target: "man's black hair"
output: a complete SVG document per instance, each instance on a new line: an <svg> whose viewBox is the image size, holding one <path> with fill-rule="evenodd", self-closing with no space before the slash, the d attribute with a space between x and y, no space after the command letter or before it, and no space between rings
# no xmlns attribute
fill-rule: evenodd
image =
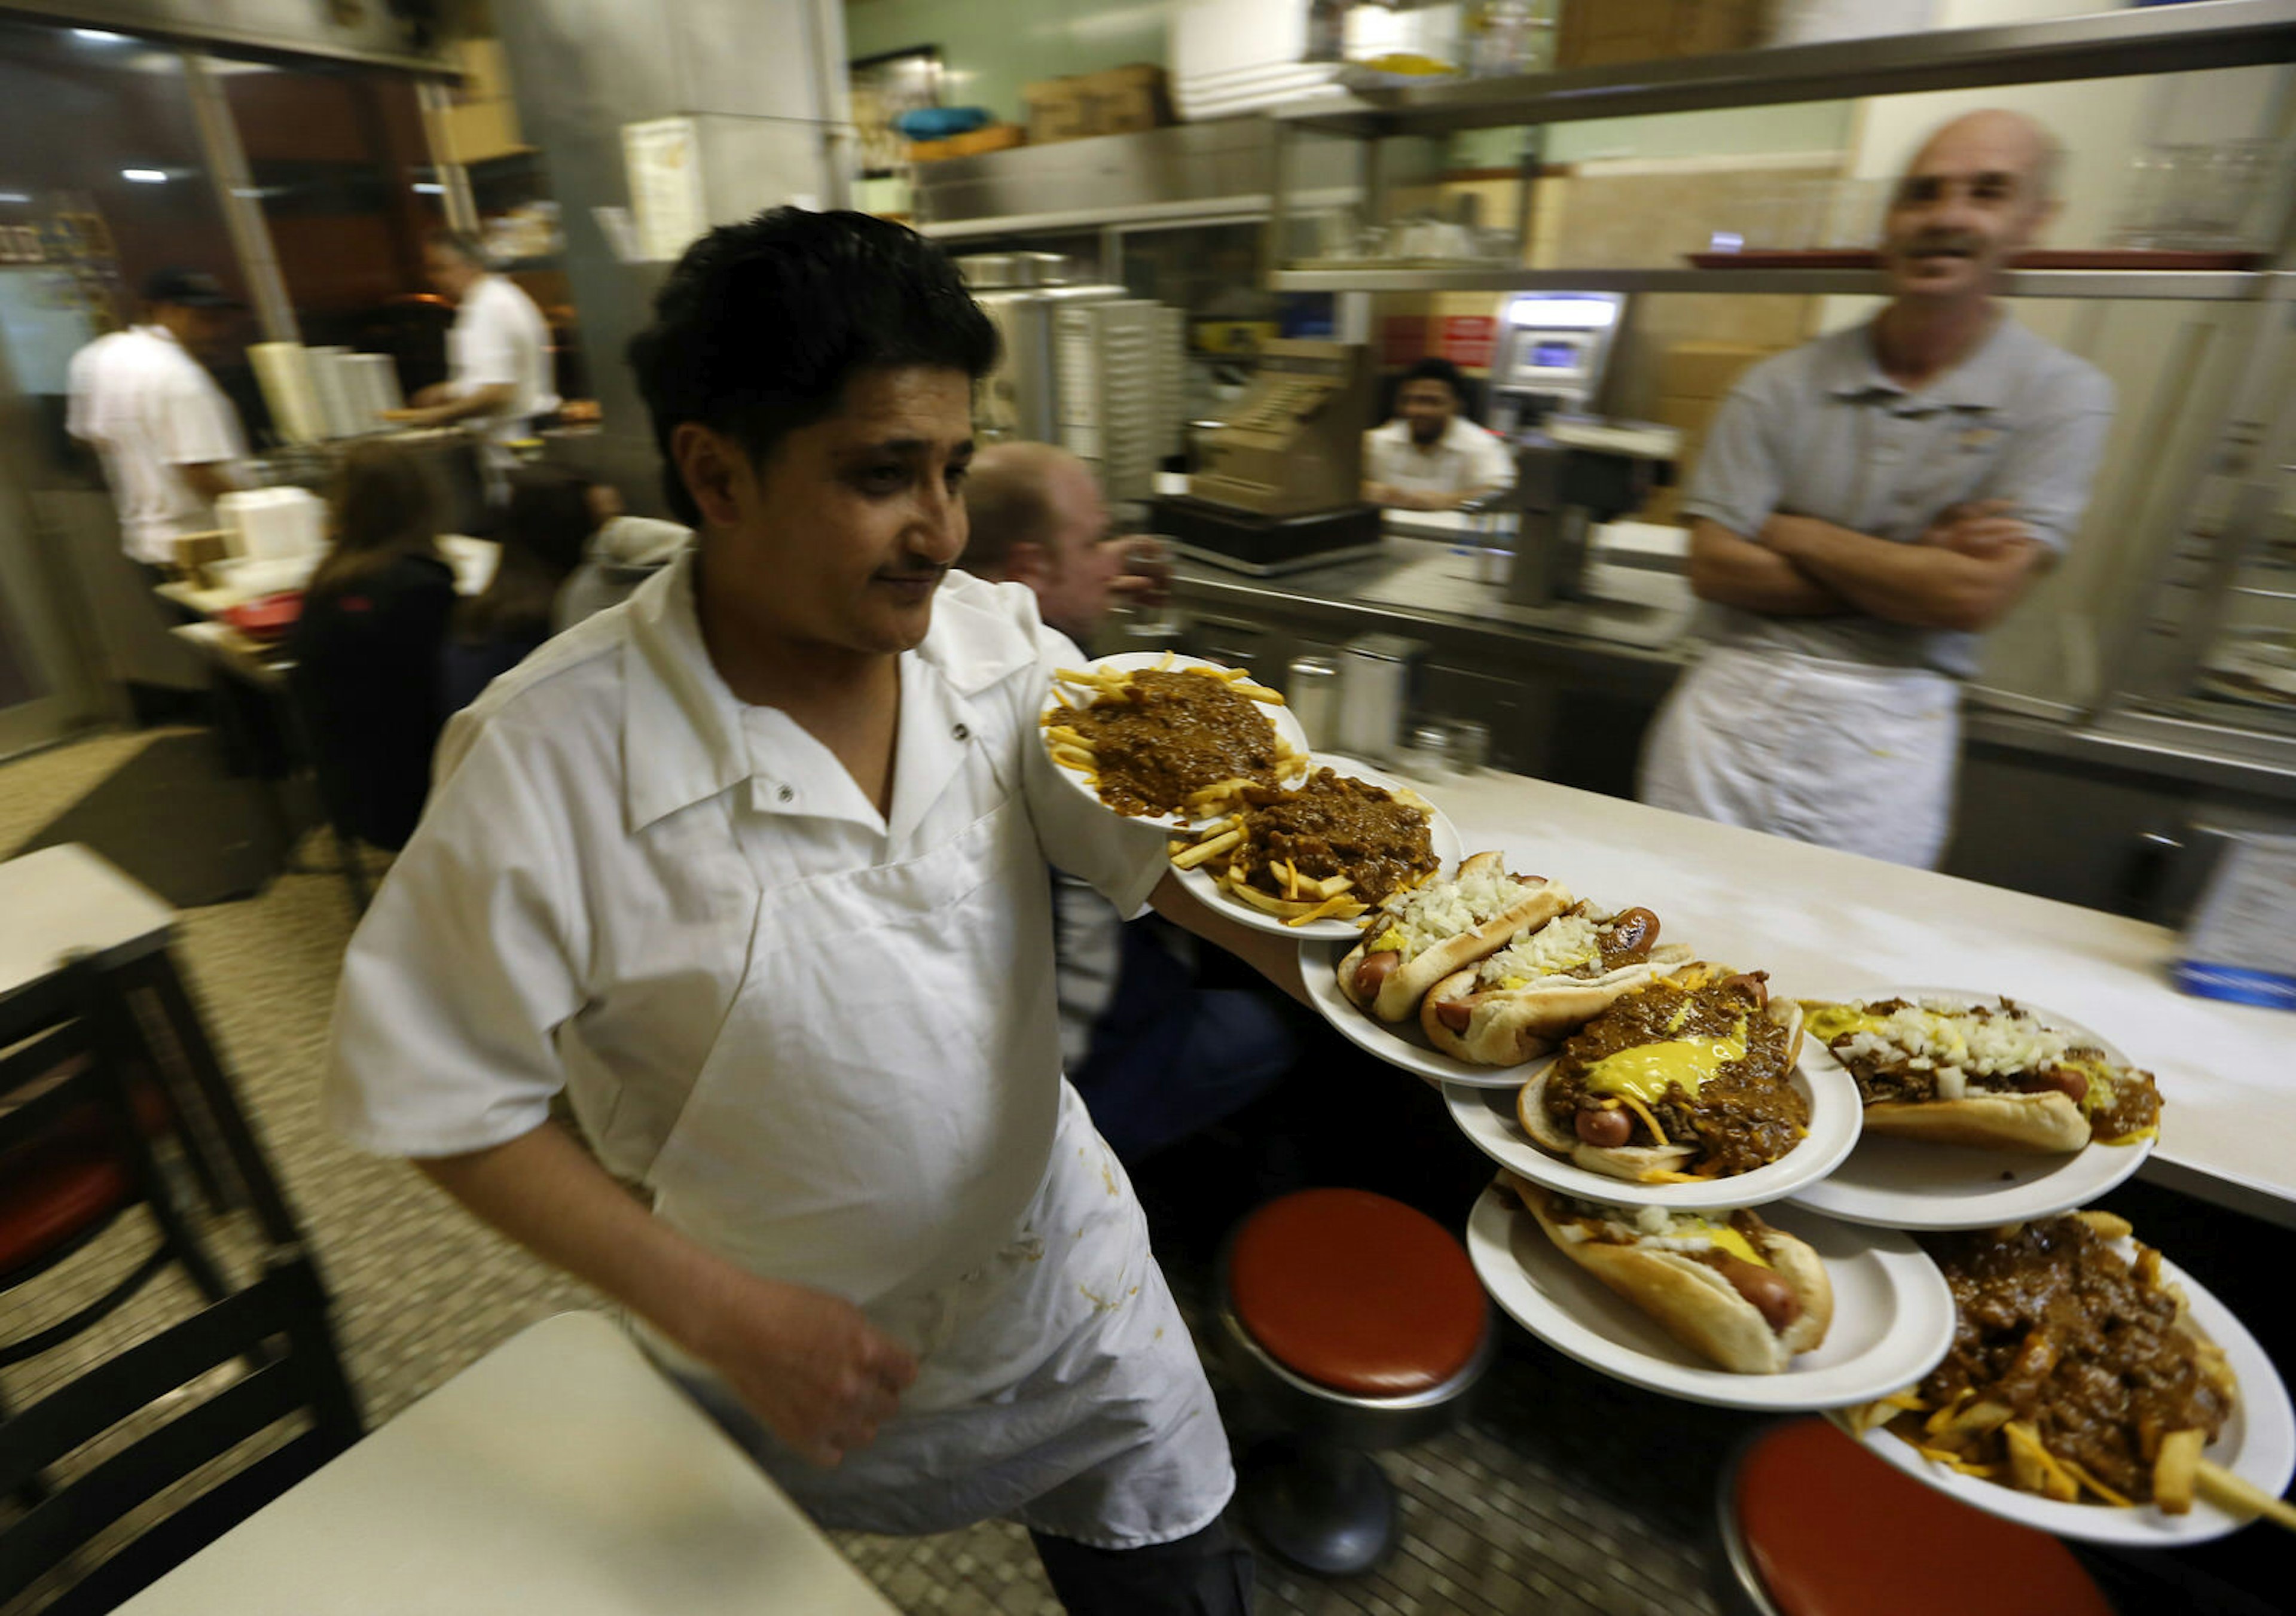
<svg viewBox="0 0 2296 1616"><path fill-rule="evenodd" d="M783 207L710 232L687 249L655 299L653 323L630 344L629 357L663 462L664 492L673 512L691 526L701 520L670 451L672 430L689 421L726 432L761 464L782 437L832 414L849 379L863 370L914 365L956 370L977 381L993 367L998 352L997 334L941 249L902 226L854 211L813 212Z"/></svg>
<svg viewBox="0 0 2296 1616"><path fill-rule="evenodd" d="M1456 400L1464 407L1469 398L1466 379L1458 366L1449 359L1438 356L1428 356L1419 359L1404 372L1398 383L1398 389L1403 385L1421 380L1433 380L1444 382L1450 388Z"/></svg>

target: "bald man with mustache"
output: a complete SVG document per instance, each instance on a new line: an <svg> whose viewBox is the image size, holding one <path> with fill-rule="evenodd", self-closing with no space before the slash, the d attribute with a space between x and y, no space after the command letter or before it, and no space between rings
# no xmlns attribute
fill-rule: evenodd
<svg viewBox="0 0 2296 1616"><path fill-rule="evenodd" d="M1897 184L1886 218L1882 253L1893 299L1873 320L1767 361L1744 375L1718 414L1682 507L1692 521L1690 570L1705 649L1661 706L1644 750L1639 795L1654 805L1915 866L1934 865L1950 832L1962 683L1976 671L1980 641L2065 549L2078 526L2113 413L2113 389L2101 372L2016 324L1996 296L2009 258L2033 242L2054 214L2062 151L2045 128L2020 113L1988 110L1954 119L1930 135Z"/></svg>

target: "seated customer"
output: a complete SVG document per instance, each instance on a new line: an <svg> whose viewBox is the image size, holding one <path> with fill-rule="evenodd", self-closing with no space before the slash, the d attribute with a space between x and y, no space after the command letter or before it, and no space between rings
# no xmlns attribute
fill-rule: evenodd
<svg viewBox="0 0 2296 1616"><path fill-rule="evenodd" d="M484 592L463 603L446 649L445 687L450 712L472 703L493 679L517 665L554 633L553 611L560 587L578 565L599 519L589 479L560 467L533 466L517 469L508 475L509 498L499 532L500 551L494 575Z"/></svg>
<svg viewBox="0 0 2296 1616"><path fill-rule="evenodd" d="M1432 356L1411 365L1398 382L1394 400L1395 418L1364 435L1363 499L1390 508L1427 511L1454 510L1468 500L1512 488L1515 477L1513 457L1501 439L1466 418L1466 383L1456 365Z"/></svg>
<svg viewBox="0 0 2296 1616"><path fill-rule="evenodd" d="M692 529L676 521L625 514L620 494L611 483L599 482L589 489L594 517L599 524L590 537L583 561L559 589L553 614L554 629L558 633L627 598L655 572L668 565L695 537Z"/></svg>
<svg viewBox="0 0 2296 1616"><path fill-rule="evenodd" d="M432 751L447 711L441 691L441 656L455 601L454 572L435 547L439 507L432 483L422 465L387 446L356 448L343 463L332 496L333 543L307 587L301 615L289 639L293 688L331 819L365 841L395 851L412 833L427 793Z"/></svg>
<svg viewBox="0 0 2296 1616"><path fill-rule="evenodd" d="M1054 871L1058 996L1065 1068L1102 1134L1121 1160L1130 1164L1232 1114L1277 1084L1298 1051L1275 995L1248 988L1214 988L1204 985L1192 937L1152 915L1129 924L1085 883ZM1078 457L1047 444L995 445L976 455L965 487L971 536L959 565L982 578L1028 584L1046 622L1082 644L1089 641L1119 592L1136 593L1123 543L1109 537L1109 516L1092 472Z"/></svg>

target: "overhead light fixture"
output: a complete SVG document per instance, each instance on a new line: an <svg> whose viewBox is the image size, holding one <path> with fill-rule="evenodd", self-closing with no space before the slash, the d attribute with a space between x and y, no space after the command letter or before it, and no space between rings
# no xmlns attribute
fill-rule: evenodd
<svg viewBox="0 0 2296 1616"><path fill-rule="evenodd" d="M443 185L433 183L414 183L412 187L413 192L419 194L434 195L442 195L446 193Z"/></svg>
<svg viewBox="0 0 2296 1616"><path fill-rule="evenodd" d="M17 205L29 204L32 199L29 193L18 192L0 192L0 205Z"/></svg>
<svg viewBox="0 0 2296 1616"><path fill-rule="evenodd" d="M128 42L129 36L114 31L86 28L73 28L70 31L77 39L94 44L113 44Z"/></svg>
<svg viewBox="0 0 2296 1616"><path fill-rule="evenodd" d="M150 168L131 168L121 169L121 178L130 182L146 184L156 184L166 183L169 176L165 170Z"/></svg>

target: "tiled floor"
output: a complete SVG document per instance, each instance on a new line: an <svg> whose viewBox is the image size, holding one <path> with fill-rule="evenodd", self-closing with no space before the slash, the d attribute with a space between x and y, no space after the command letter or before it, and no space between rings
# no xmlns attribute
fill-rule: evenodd
<svg viewBox="0 0 2296 1616"><path fill-rule="evenodd" d="M1403 1497L1403 1547L1372 1576L1326 1585L1262 1565L1260 1610L1280 1613L1559 1612L1714 1612L1711 1487L1720 1456L1748 1424L1738 1417L1639 1396L1547 1352L1512 1330L1472 1421L1422 1447L1381 1458ZM398 1163L364 1159L335 1142L319 1124L315 1099L332 987L352 921L338 876L288 874L253 900L186 912L178 955L224 1058L307 1226L338 1302L338 1325L352 1378L372 1422L380 1423L529 1323L600 1299L479 1226ZM924 1540L842 1535L840 1545L906 1611L961 1616L1058 1616L1030 1546L1018 1528L995 1523ZM106 735L0 767L0 850L10 849L132 756L150 734ZM94 1351L178 1316L192 1304L187 1286L166 1283L125 1310ZM1195 1317L1206 1279L1200 1258L1177 1242L1162 1248L1173 1287ZM73 1366L59 1360L8 1371L4 1390L19 1403ZM123 1258L142 1234L123 1228L115 1242Z"/></svg>

